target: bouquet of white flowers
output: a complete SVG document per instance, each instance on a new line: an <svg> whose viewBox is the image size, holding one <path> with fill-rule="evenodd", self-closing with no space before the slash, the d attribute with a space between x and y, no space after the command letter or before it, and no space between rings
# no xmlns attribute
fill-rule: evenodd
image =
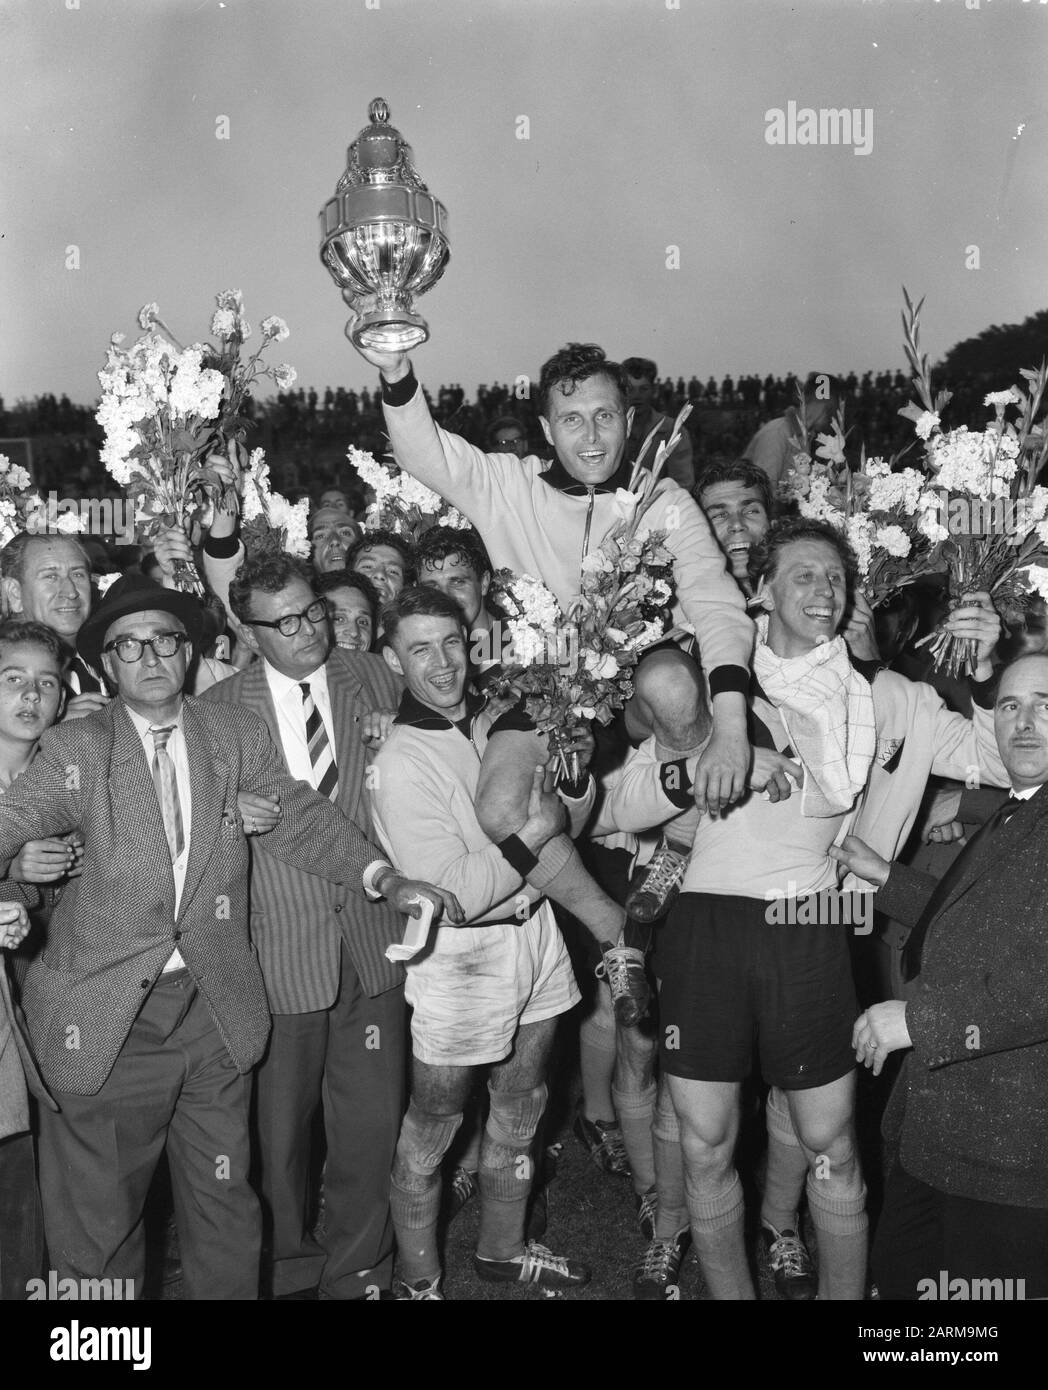
<svg viewBox="0 0 1048 1390"><path fill-rule="evenodd" d="M310 503L307 497L293 505L285 497L271 489L269 465L265 461L264 451L260 448L253 450L242 476L241 538L248 555L254 558L264 554L286 553L303 558L308 557L310 550L308 527Z"/></svg>
<svg viewBox="0 0 1048 1390"><path fill-rule="evenodd" d="M541 733L549 733L562 761L561 770L564 781L577 781L577 770L559 748L576 722L593 719L605 725L633 694L632 674L644 649L665 636L665 615L673 590L665 576L672 558L663 548L661 533L647 533L632 540L634 568L626 573L617 567L616 543L586 558L591 562L584 576L584 591L565 615L552 591L535 578L500 569L494 577L494 596L505 617L512 643L506 653L506 666L493 687L496 696L522 695L527 712Z"/></svg>
<svg viewBox="0 0 1048 1390"><path fill-rule="evenodd" d="M348 461L364 485L374 493L374 501L368 507L364 523L367 529L385 529L407 537L414 543L428 530L435 526L463 529L470 527L470 520L444 500L440 495L401 470L396 464L379 462L371 453L351 446L347 454Z"/></svg>
<svg viewBox="0 0 1048 1390"><path fill-rule="evenodd" d="M827 521L845 534L857 556L862 590L874 609L885 602L896 592L932 571L936 562L935 549L917 525L917 506L926 478L913 467L892 472L892 462L878 457L867 459L863 449L858 470L853 473L845 456L844 406L840 406L829 432L818 435L814 456L802 452L802 440L786 481L787 496L796 502L800 515Z"/></svg>
<svg viewBox="0 0 1048 1390"><path fill-rule="evenodd" d="M219 294L210 329L219 341L182 347L161 318L155 302L140 311L139 324L147 332L128 349L122 348L123 334L113 334L105 366L98 374L103 394L96 418L106 432L101 458L113 478L136 499L136 518L145 536L176 525L188 530L206 503L223 492L222 480L205 462L210 454L243 437L247 425L241 411L245 395L256 379L268 377L284 390L295 381L295 370L286 364L266 368L260 358L270 343L287 338L287 324L275 316L262 321L260 346L245 363L240 350L252 331L243 314L243 301L239 290ZM204 588L192 564L176 562L176 585L199 596Z"/></svg>
<svg viewBox="0 0 1048 1390"><path fill-rule="evenodd" d="M1048 489L1037 482L1048 459L1048 435L1038 418L1048 385L1048 365L1020 372L1025 385L987 394L984 404L993 410L993 418L984 430L971 431L965 425L944 433L939 413L951 398L949 391L932 396L928 361L919 348L919 314L923 300L914 307L904 290L906 308L903 317L907 354L919 403L911 403L899 413L914 421L916 434L924 443L925 486L918 500L918 528L934 544L947 576L951 606L956 606L967 592L987 591L1005 621L1019 621L1031 591L1037 589L1036 561L1048 558ZM944 669L952 676L974 672L976 653L971 639L956 639L941 625L919 645L929 644L937 669ZM1009 420L1008 411L1015 410L1017 418Z"/></svg>

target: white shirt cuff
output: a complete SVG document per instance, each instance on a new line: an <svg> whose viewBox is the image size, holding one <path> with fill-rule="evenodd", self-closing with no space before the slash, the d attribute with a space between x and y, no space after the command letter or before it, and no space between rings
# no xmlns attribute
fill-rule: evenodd
<svg viewBox="0 0 1048 1390"><path fill-rule="evenodd" d="M378 859L370 863L366 868L362 876L362 884L366 897L373 901L381 900L383 895L377 891L374 885L375 879L380 873L391 870L393 866L383 859Z"/></svg>

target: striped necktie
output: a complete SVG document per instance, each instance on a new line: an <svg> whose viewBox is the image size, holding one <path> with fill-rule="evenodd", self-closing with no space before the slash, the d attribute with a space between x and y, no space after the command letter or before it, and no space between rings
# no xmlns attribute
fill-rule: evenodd
<svg viewBox="0 0 1048 1390"><path fill-rule="evenodd" d="M152 776L156 787L173 862L181 856L185 847L183 821L176 777L173 762L167 750L168 741L177 726L150 728L155 750L152 766Z"/></svg>
<svg viewBox="0 0 1048 1390"><path fill-rule="evenodd" d="M314 774L315 787L320 794L334 801L338 792L338 773L330 743L322 719L312 696L308 682L301 682L301 686L307 743Z"/></svg>

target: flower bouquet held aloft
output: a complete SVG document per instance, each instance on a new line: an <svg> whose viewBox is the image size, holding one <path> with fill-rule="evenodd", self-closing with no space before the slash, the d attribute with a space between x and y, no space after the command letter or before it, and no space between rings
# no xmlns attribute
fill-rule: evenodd
<svg viewBox="0 0 1048 1390"><path fill-rule="evenodd" d="M404 472L393 462L379 462L371 453L351 446L347 454L348 461L364 485L374 493L374 500L368 507L365 519L366 530L384 529L406 537L414 544L428 530L435 526L465 529L471 525L470 520L438 494Z"/></svg>
<svg viewBox="0 0 1048 1390"><path fill-rule="evenodd" d="M253 382L267 377L283 390L292 384L296 375L289 365L262 366L261 357L270 343L287 338L287 325L275 316L262 321L260 347L244 362L242 346L251 333L239 290L220 293L210 327L218 343L195 343L184 349L161 318L156 304L146 305L139 314L140 327L148 331L128 349L122 348L123 335L113 334L105 366L98 374L103 394L96 418L106 432L101 458L113 478L137 501L136 518L145 537L177 525L188 531L208 501L220 499L224 486L220 475L206 463L210 453L223 450L229 441L242 439L247 427L241 407ZM177 561L175 578L178 588L201 595L204 589L192 562Z"/></svg>
<svg viewBox="0 0 1048 1390"><path fill-rule="evenodd" d="M936 550L919 528L917 519L918 501L926 482L925 475L913 467L892 472L891 461L861 456L859 470L852 472L845 455L844 408L841 404L828 432L817 435L814 456L798 452L786 480L786 495L795 502L801 515L827 521L845 534L857 556L862 590L874 609L936 567Z"/></svg>
<svg viewBox="0 0 1048 1390"><path fill-rule="evenodd" d="M672 560L656 532L630 542L637 550L634 570L628 574L619 571L609 553L606 566L592 568L587 578L586 591L565 615L552 592L538 580L502 569L495 574L494 592L511 637L505 668L493 687L495 697L518 694L540 733L550 733L553 751L561 756L561 780L572 784L578 780L577 759L561 751L573 725L592 718L605 725L633 694L632 672L645 648L664 636L664 617L673 589L663 575Z"/></svg>
<svg viewBox="0 0 1048 1390"><path fill-rule="evenodd" d="M310 499L304 498L293 505L279 493L271 490L269 465L265 461L264 451L259 448L252 451L241 478L243 492L241 508L241 538L248 556L253 559L268 555L289 554L303 559L310 555L310 543L308 533Z"/></svg>
<svg viewBox="0 0 1048 1390"><path fill-rule="evenodd" d="M906 347L917 395L924 410L912 403L899 413L914 421L917 436L925 441L925 489L918 500L920 529L936 547L947 574L950 605L955 608L969 592L987 591L1005 622L1018 622L1038 582L1031 566L1048 557L1048 489L1036 483L1048 457L1048 440L1040 414L1048 382L1048 366L1020 372L1025 384L987 395L983 404L993 409L993 418L983 431L970 431L965 425L944 433L939 414L950 398L948 391L932 396L927 360L919 351L918 320L921 303L914 307L906 295ZM942 624L917 645L928 645L936 667L954 677L974 673L977 656L974 639L954 637ZM1009 410L1017 410L1018 419L1008 419Z"/></svg>

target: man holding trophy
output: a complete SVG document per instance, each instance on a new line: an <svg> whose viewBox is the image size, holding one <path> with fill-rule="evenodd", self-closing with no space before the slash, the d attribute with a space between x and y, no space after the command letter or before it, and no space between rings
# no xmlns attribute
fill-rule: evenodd
<svg viewBox="0 0 1048 1390"><path fill-rule="evenodd" d="M557 457L551 467L534 456L488 454L435 425L407 354L429 336L426 324L412 308L411 295L431 287L447 264L446 212L422 183L384 102L377 100L370 107L372 122L354 141L336 194L321 211L322 259L354 312L346 333L364 358L380 370L386 423L398 465L463 511L478 530L495 566L542 579L566 612L579 591L582 561L624 517L616 491L629 483L626 373L593 345L571 344L544 364L539 387L542 428ZM669 641L645 653L635 672L635 694L626 710L626 727L634 740L656 735L658 756L673 760L702 752L693 786L696 808L717 816L744 793L750 754L745 721L753 627L706 519L690 495L666 477L653 488L649 526L666 532L666 546L674 555L675 619L693 629L709 681L714 730L706 745L704 676L693 658ZM620 942L625 912L591 881L569 841L545 847L535 863L519 854L515 835L524 821L534 770L534 739L525 731L505 730L489 743L477 797L478 822L533 885L568 907L597 939L622 1022L636 1022L642 1014L647 992L641 952Z"/></svg>

